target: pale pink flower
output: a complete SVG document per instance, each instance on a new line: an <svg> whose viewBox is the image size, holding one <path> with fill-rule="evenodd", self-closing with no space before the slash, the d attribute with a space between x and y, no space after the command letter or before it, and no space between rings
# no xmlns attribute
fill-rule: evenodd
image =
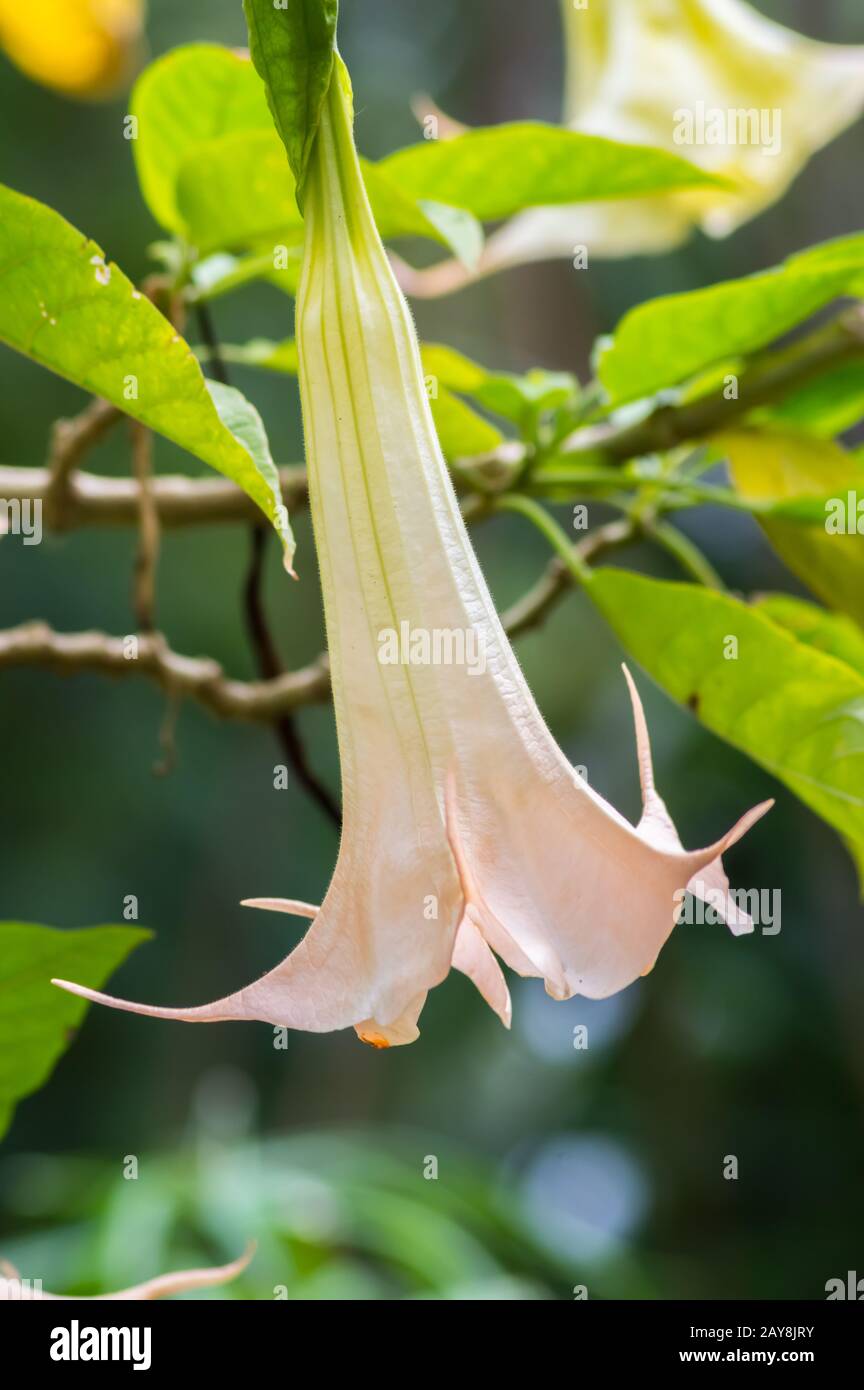
<svg viewBox="0 0 864 1390"><path fill-rule="evenodd" d="M635 829L573 770L544 724L506 637L472 548L431 418L415 330L372 219L353 145L348 77L338 59L312 160L306 196L306 251L297 309L300 374L312 510L323 589L342 772L344 829L334 876L320 910L298 902L256 898L252 904L315 918L305 937L285 960L256 983L201 1008L162 1008L130 1003L59 981L86 998L143 1014L192 1022L252 1019L318 1032L354 1027L363 1040L379 1046L412 1042L426 994L455 967L468 975L505 1024L510 1022L510 997L496 956L519 974L542 977L554 998L610 995L649 970L674 925L674 897L768 808L757 807L713 847L684 851L653 792L646 738L638 723L647 814ZM405 624L412 637L396 661L381 659Z"/></svg>

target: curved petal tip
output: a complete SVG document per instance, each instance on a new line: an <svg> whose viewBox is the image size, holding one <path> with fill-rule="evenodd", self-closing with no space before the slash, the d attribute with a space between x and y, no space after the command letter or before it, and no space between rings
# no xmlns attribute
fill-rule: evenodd
<svg viewBox="0 0 864 1390"><path fill-rule="evenodd" d="M209 1005L187 1008L166 1008L148 1005L120 999L82 985L52 977L51 984L89 1001L119 1010L162 1019L196 1022L219 1021L236 1016L219 1009L229 1001L221 1000Z"/></svg>
<svg viewBox="0 0 864 1390"><path fill-rule="evenodd" d="M249 1242L243 1254L237 1259L225 1265L176 1271L157 1276L140 1284L113 1293L91 1296L61 1295L45 1292L37 1285L22 1280L16 1271L4 1261L0 1260L0 1301L137 1301L149 1301L190 1290L221 1285L231 1281L247 1268L255 1254L257 1244L254 1240Z"/></svg>
<svg viewBox="0 0 864 1390"><path fill-rule="evenodd" d="M261 897L241 900L241 906L279 912L313 919L318 915L319 907L299 900L291 900L272 897Z"/></svg>

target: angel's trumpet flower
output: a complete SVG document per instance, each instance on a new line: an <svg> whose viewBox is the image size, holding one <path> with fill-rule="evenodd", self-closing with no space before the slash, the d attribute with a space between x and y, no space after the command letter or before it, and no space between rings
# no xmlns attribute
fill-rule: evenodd
<svg viewBox="0 0 864 1390"><path fill-rule="evenodd" d="M5 1261L0 1260L0 1301L150 1301L174 1294L224 1284L239 1276L251 1261L255 1247L252 1243L240 1258L226 1265L173 1272L162 1275L140 1284L113 1293L93 1296L60 1295L44 1292L40 1283L21 1278L17 1271Z"/></svg>
<svg viewBox="0 0 864 1390"><path fill-rule="evenodd" d="M306 197L306 251L297 309L301 389L313 518L323 589L343 781L344 831L335 873L321 908L265 898L253 904L316 917L306 936L286 960L256 983L209 1006L173 1010L130 1004L75 986L83 996L132 1011L195 1022L253 1018L317 1032L354 1026L363 1040L382 1046L413 1041L425 995L454 966L468 974L506 1024L511 1013L508 991L495 955L520 974L542 977L554 998L609 995L649 970L673 926L673 899L763 812L760 806L710 849L685 853L652 790L648 752L639 727L648 814L635 830L574 772L549 734L520 671L475 558L432 421L415 331L371 215L354 149L348 76L338 59L312 157Z"/></svg>
<svg viewBox="0 0 864 1390"><path fill-rule="evenodd" d="M864 112L864 47L816 42L764 17L742 0L593 0L586 6L562 0L566 61L566 80L562 124L586 133L666 149L729 181L731 187L678 191L636 199L528 209L491 236L474 271L450 260L422 272L400 267L400 281L411 294L425 297L448 293L475 277L533 261L573 257L579 245L600 258L664 252L683 242L697 225L710 236L723 237L779 199L815 152L837 136Z"/></svg>

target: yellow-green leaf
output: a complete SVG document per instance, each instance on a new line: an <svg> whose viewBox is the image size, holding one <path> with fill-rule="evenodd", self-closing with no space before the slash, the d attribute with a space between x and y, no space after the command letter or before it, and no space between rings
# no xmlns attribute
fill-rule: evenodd
<svg viewBox="0 0 864 1390"><path fill-rule="evenodd" d="M858 625L843 614L830 612L804 599L785 594L772 593L759 595L755 602L758 610L777 624L793 633L800 641L840 660L864 677L864 635Z"/></svg>
<svg viewBox="0 0 864 1390"><path fill-rule="evenodd" d="M177 180L184 164L217 138L244 132L265 131L280 151L284 168L284 154L275 135L263 85L247 55L214 44L192 44L173 50L158 59L145 70L132 90L131 113L137 124L131 144L142 192L154 217L165 229L185 237L186 223L177 203Z"/></svg>
<svg viewBox="0 0 864 1390"><path fill-rule="evenodd" d="M728 460L737 490L747 499L833 498L846 519L849 509L849 493L864 503L864 465L832 441L786 431L739 430L723 433L714 441ZM798 526L785 520L765 519L761 524L775 549L791 570L831 607L847 613L864 627L864 533L837 534L820 527ZM857 510L854 504L848 519L857 526ZM832 524L832 512L825 511L825 524Z"/></svg>
<svg viewBox="0 0 864 1390"><path fill-rule="evenodd" d="M389 155L379 166L408 196L439 201L467 209L482 222L510 217L525 207L637 196L691 186L716 186L719 181L679 156L657 149L623 143L538 122L518 122L471 130L446 141L422 141Z"/></svg>
<svg viewBox="0 0 864 1390"><path fill-rule="evenodd" d="M614 405L678 385L719 362L752 352L772 342L838 296L864 294L864 234L832 241L808 250L767 271L690 292L659 297L637 306L623 317L612 337L602 343L598 363L598 375Z"/></svg>
<svg viewBox="0 0 864 1390"><path fill-rule="evenodd" d="M624 647L673 699L690 708L707 727L777 777L850 842L864 845L864 676L844 662L798 639L758 610L725 593L695 585L656 580L608 566L596 571L584 587L619 637Z"/></svg>

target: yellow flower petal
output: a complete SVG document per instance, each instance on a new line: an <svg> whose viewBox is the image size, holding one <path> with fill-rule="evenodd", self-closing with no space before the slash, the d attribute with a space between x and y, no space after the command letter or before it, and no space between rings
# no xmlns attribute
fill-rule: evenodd
<svg viewBox="0 0 864 1390"><path fill-rule="evenodd" d="M577 247L585 246L590 256L611 258L667 252L684 242L697 226L710 236L724 237L781 198L813 154L860 117L864 108L864 47L816 42L764 17L742 0L606 0L577 9L570 0L561 0L567 65L562 124L583 132L668 150L729 181L734 188L687 190L642 198L527 209L490 236L474 270L449 260L420 271L399 265L401 287L415 297L435 297L453 292L473 280L521 264L574 256Z"/></svg>
<svg viewBox="0 0 864 1390"><path fill-rule="evenodd" d="M36 81L69 95L85 98L111 96L131 74L143 24L145 0L0 0L0 44L20 69Z"/></svg>

